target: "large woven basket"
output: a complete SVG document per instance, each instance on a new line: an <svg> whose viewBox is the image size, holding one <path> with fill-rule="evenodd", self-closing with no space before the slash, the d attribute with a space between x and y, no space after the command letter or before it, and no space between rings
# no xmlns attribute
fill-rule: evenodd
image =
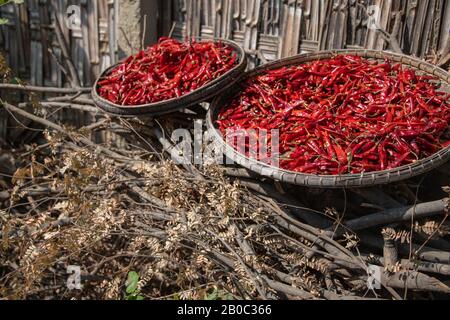
<svg viewBox="0 0 450 320"><path fill-rule="evenodd" d="M104 71L96 81L93 87L92 96L95 104L105 112L120 116L155 115L160 115L169 113L203 102L207 101L228 88L238 81L245 71L247 65L247 61L244 49L233 41L222 39L214 39L214 41L219 41L232 47L238 53L238 64L232 69L218 78L210 82L186 95L176 98L150 104L130 106L124 106L113 103L101 97L98 93L98 83L116 67L122 62L112 66Z"/></svg>
<svg viewBox="0 0 450 320"><path fill-rule="evenodd" d="M281 169L249 158L238 152L224 141L223 137L216 125L216 121L219 111L229 103L231 97L240 91L239 83L214 99L207 117L207 124L214 137L223 147L227 156L239 164L260 175L284 182L299 185L323 188L362 187L392 183L413 177L422 174L442 165L450 159L450 146L425 159L420 160L413 164L383 171L356 174L334 175L316 175L300 173ZM450 74L442 69L420 60L403 55L371 50L334 50L301 55L284 59L267 64L246 73L241 79L242 81L271 69L275 69L280 67L300 64L330 58L337 54L349 54L371 59L382 60L388 59L393 62L397 62L416 70L420 73L433 75L440 80L444 91L450 92Z"/></svg>

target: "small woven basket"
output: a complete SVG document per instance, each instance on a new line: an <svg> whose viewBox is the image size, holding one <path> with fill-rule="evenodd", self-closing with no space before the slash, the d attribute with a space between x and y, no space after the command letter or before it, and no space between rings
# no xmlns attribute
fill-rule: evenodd
<svg viewBox="0 0 450 320"><path fill-rule="evenodd" d="M122 62L117 63L104 71L96 81L93 87L92 94L94 102L99 108L108 113L120 116L136 116L140 115L153 116L161 115L169 113L203 102L207 101L228 88L238 81L240 77L244 74L247 65L247 61L244 49L233 41L222 39L214 39L214 41L219 41L232 47L238 53L238 64L226 73L201 87L185 95L180 97L149 104L130 106L124 106L113 103L103 98L98 94L99 82Z"/></svg>
<svg viewBox="0 0 450 320"><path fill-rule="evenodd" d="M357 174L331 175L317 175L300 173L282 169L251 159L240 153L226 143L220 131L216 125L216 120L221 109L227 105L232 97L239 92L239 85L237 84L213 100L207 119L207 124L215 139L224 147L225 155L244 167L262 176L271 178L280 181L298 185L323 188L364 187L391 183L407 179L425 173L442 165L450 159L450 146L427 158L417 161L416 163L388 170ZM297 65L313 61L328 59L338 54L347 54L359 56L370 59L381 60L389 59L390 61L400 63L405 66L414 69L419 73L433 75L442 82L442 90L450 93L450 74L438 67L417 59L403 55L372 50L333 50L301 55L280 60L267 64L246 73L239 81L243 81L269 70L286 66Z"/></svg>

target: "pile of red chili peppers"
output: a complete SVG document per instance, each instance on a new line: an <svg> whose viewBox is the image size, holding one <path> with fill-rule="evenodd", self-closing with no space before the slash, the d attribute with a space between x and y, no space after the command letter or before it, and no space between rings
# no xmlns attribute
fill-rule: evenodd
<svg viewBox="0 0 450 320"><path fill-rule="evenodd" d="M280 167L288 170L305 173L331 175L379 171L413 163L429 156L449 145L450 96L439 90L439 86L433 77L423 76L398 64L391 64L388 60L382 63L355 56L338 55L331 59L313 62L299 66L292 66L268 71L246 81L242 86L242 91L219 113L218 126L224 135L228 129L262 130L279 129Z"/></svg>
<svg viewBox="0 0 450 320"><path fill-rule="evenodd" d="M116 104L129 106L153 103L183 96L201 87L224 74L237 64L237 52L231 47L221 42L204 41L200 42L180 42L176 40L162 37L157 44L141 51L136 56L131 56L98 83L99 87L98 91L100 96Z"/></svg>

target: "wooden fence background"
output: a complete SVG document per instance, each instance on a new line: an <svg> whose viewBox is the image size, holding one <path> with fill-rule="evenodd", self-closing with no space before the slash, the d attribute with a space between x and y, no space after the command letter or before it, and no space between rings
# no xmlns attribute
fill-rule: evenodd
<svg viewBox="0 0 450 320"><path fill-rule="evenodd" d="M1 8L1 16L9 19L9 24L0 28L0 47L4 53L11 68L16 71L29 76L29 82L34 85L42 85L63 86L63 77L60 70L50 52L57 56L61 55L57 43L55 33L53 32L54 20L49 0L26 0L24 5L6 5ZM63 0L54 0L57 10L58 19L63 22L67 21L67 8L74 3L80 8L80 24L74 23L70 30L64 26L63 30L66 40L70 45L71 53L83 85L90 85L100 70L117 61L117 30L118 0L73 1Z"/></svg>
<svg viewBox="0 0 450 320"><path fill-rule="evenodd" d="M67 21L67 8L71 5L79 6L79 27L62 27L83 86L89 86L103 69L122 58L121 52L137 51L137 47L123 48L130 41L120 41L121 37L126 37L139 28L146 31L147 44L155 40L158 35L172 35L180 39L191 37L211 38L216 37L232 39L241 44L249 54L250 66L295 54L335 48L366 48L384 50L394 50L426 59L442 65L449 61L450 0L88 0L26 0L24 5L7 5L0 8L0 17L9 18L9 24L0 27L0 50L13 70L34 85L65 86L65 79L51 54L58 57L60 53L53 28L55 20L50 2L55 5L58 19L63 22ZM149 20L120 13L125 7L138 4L149 12ZM75 123L84 123L93 118L70 110L66 117L76 118ZM5 136L7 126L5 116L0 115L0 137ZM124 24L129 30L119 29L120 19L131 20ZM375 16L377 23L375 29L373 23ZM140 27L147 20L146 28Z"/></svg>
<svg viewBox="0 0 450 320"><path fill-rule="evenodd" d="M75 65L82 87L91 85L100 72L118 60L118 20L119 0L26 0L24 5L6 5L0 8L0 16L9 20L8 24L0 26L0 50L12 70L22 79L33 85L62 87L68 85L64 76L53 55L60 61L61 51L54 31L55 17L52 5L56 8L55 12L62 25L62 29L66 41L70 47L70 53ZM24 129L9 117L4 110L0 110L0 138L16 141L27 139ZM75 110L61 110L54 114L61 119L68 120L75 126L81 126L93 121L93 115ZM67 12L71 5L75 5L78 11L69 20Z"/></svg>
<svg viewBox="0 0 450 320"><path fill-rule="evenodd" d="M325 49L363 47L374 49L393 49L385 39L393 35L404 53L423 58L439 53L443 56L449 54L450 0L165 0L151 0L152 5L157 13L156 22L152 25L160 35L168 35L171 29L174 37L182 39L186 37L199 37L206 38L219 37L232 39L244 46L255 64L301 53ZM119 9L127 0L26 0L25 5L8 5L0 8L0 16L9 18L9 24L0 28L0 46L13 70L29 75L30 83L38 85L63 85L63 77L50 52L58 55L59 51L53 30L53 18L50 1L56 4L59 21L66 21L68 5L77 5L80 9L80 28L63 28L81 79L84 85L90 85L101 70L118 60ZM380 8L378 23L380 30L367 27L372 25L368 16L374 6ZM120 30L126 35L129 30Z"/></svg>
<svg viewBox="0 0 450 320"><path fill-rule="evenodd" d="M366 48L383 50L391 48L386 40L392 35L396 39L403 53L423 58L439 52L443 56L448 54L450 22L450 0L372 0L368 1L356 0L195 0L174 0L172 4L173 20L176 21L175 35L180 38L186 36L200 36L204 38L220 37L233 39L244 46L247 51L259 56L263 60L272 60L301 53L337 48ZM375 28L368 15L374 13L374 8L379 8L377 24L380 29Z"/></svg>

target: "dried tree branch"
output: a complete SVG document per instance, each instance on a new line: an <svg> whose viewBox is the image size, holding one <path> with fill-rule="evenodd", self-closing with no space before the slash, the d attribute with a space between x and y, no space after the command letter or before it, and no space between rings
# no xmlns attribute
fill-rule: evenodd
<svg viewBox="0 0 450 320"><path fill-rule="evenodd" d="M90 93L92 89L93 88L87 87L62 88L54 87L45 87L25 85L8 84L4 83L0 83L0 89L6 90L25 91L31 92L48 93L65 94L69 94L73 93L73 94L81 92L86 93Z"/></svg>

